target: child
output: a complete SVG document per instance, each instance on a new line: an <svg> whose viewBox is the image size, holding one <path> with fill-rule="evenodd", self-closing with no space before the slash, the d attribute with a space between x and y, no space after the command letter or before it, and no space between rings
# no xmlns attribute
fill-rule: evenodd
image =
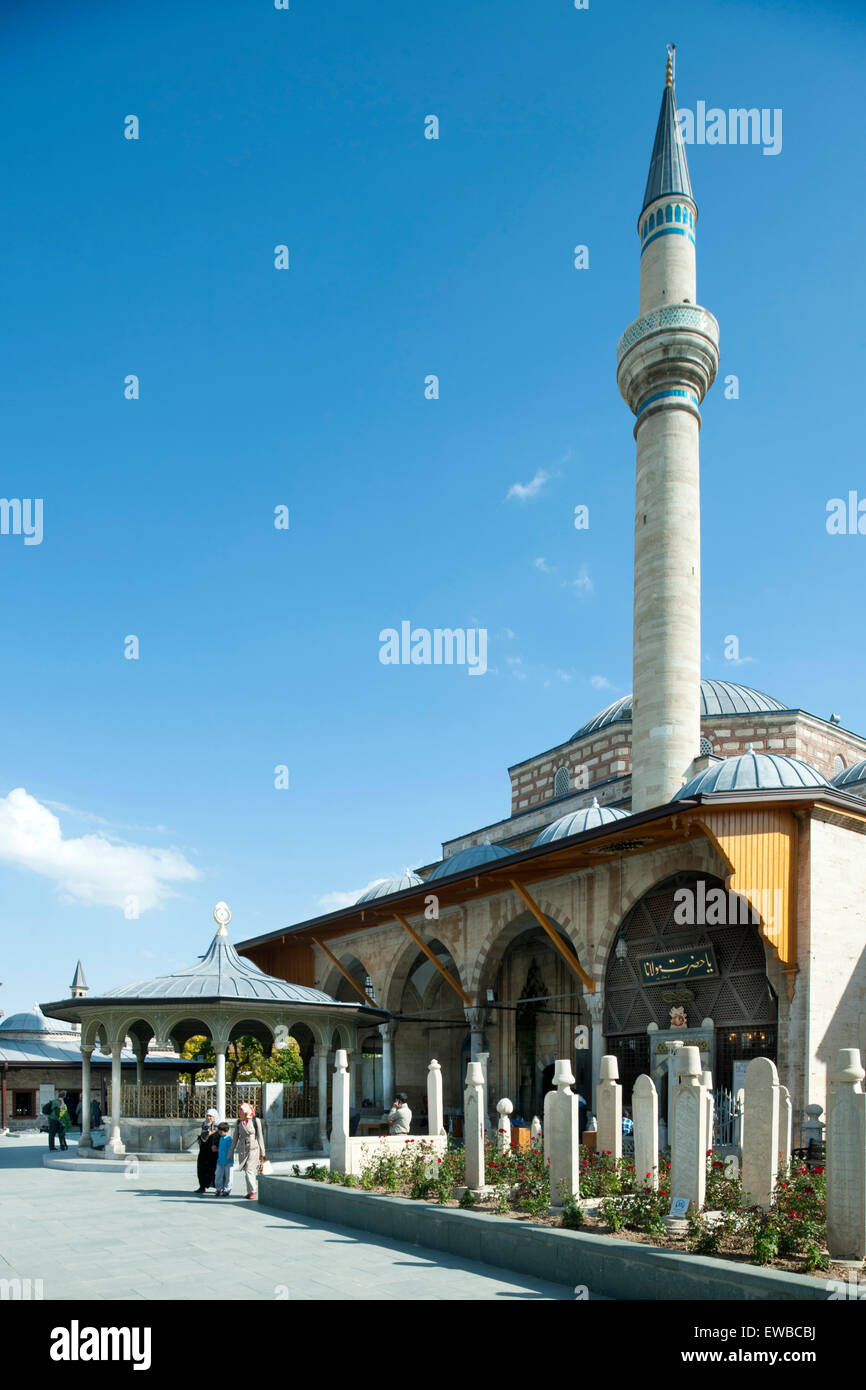
<svg viewBox="0 0 866 1390"><path fill-rule="evenodd" d="M232 1142L228 1122L221 1122L218 1127L217 1164L215 1174L215 1180L216 1196L231 1195L233 1162L230 1156Z"/></svg>

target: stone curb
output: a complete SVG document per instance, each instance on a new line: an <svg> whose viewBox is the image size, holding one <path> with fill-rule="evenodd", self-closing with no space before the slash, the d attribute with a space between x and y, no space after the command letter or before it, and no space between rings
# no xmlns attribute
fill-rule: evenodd
<svg viewBox="0 0 866 1390"><path fill-rule="evenodd" d="M685 1254L610 1237L516 1222L497 1216L439 1207L399 1197L384 1197L285 1176L273 1175L259 1179L260 1203L315 1220L353 1227L375 1235L422 1246L560 1284L586 1286L591 1292L616 1300L682 1301L765 1300L827 1301L828 1295L824 1279L743 1265L711 1257Z"/></svg>

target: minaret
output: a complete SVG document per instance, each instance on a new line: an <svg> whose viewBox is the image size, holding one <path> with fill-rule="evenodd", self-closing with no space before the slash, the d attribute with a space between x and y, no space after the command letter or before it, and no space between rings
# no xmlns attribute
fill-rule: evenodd
<svg viewBox="0 0 866 1390"><path fill-rule="evenodd" d="M635 534L632 760L632 808L635 812L668 803L685 781L700 745L700 597L699 408L718 367L718 325L712 314L697 305L695 244L697 213L675 107L673 46L669 46L666 79L638 230L641 245L640 316L625 332L618 346L617 380L621 392L636 417L634 432L637 449Z"/></svg>
<svg viewBox="0 0 866 1390"><path fill-rule="evenodd" d="M70 987L72 998L82 998L86 997L88 990L82 966L80 959L77 963L73 981Z"/></svg>

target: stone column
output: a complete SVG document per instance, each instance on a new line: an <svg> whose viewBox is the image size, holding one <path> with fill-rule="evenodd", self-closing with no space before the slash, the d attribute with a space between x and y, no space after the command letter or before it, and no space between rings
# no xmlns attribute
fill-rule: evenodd
<svg viewBox="0 0 866 1390"><path fill-rule="evenodd" d="M632 1112L634 1127L634 1166L636 1187L658 1189L658 1097L656 1087L650 1076L643 1074L636 1079L632 1095Z"/></svg>
<svg viewBox="0 0 866 1390"><path fill-rule="evenodd" d="M549 1169L550 1207L553 1211L562 1209L565 1195L577 1196L579 1192L579 1104L577 1095L572 1089L574 1077L570 1063L567 1059L555 1060L554 1085L556 1089L546 1095L544 1103L544 1156Z"/></svg>
<svg viewBox="0 0 866 1390"><path fill-rule="evenodd" d="M702 1083L702 1070L699 1047L683 1046L677 1053L678 1077L670 1103L671 1193L672 1205L676 1199L683 1199L700 1211L704 1205L706 1186L706 1161L708 1148L706 1091Z"/></svg>
<svg viewBox="0 0 866 1390"><path fill-rule="evenodd" d="M831 1260L860 1265L866 1256L866 1095L861 1088L865 1072L857 1049L842 1049L839 1053L839 1068L830 1078L833 1087L829 1104L826 1141L827 1145L826 1171L827 1187L827 1244Z"/></svg>
<svg viewBox="0 0 866 1390"><path fill-rule="evenodd" d="M441 1065L434 1058L430 1063L428 1069L427 1089L428 1107L428 1137L432 1138L445 1134L442 1081Z"/></svg>
<svg viewBox="0 0 866 1390"><path fill-rule="evenodd" d="M328 1153L327 1120L328 1075L327 1067L328 1059L328 1048L326 1044L321 1044L316 1048L315 1055L317 1062L317 1087L318 1119L320 1147L323 1152Z"/></svg>
<svg viewBox="0 0 866 1390"><path fill-rule="evenodd" d="M90 1103L91 1073L91 1060L93 1047L81 1046L82 1062L82 1115L81 1134L79 1142L79 1148L91 1148Z"/></svg>
<svg viewBox="0 0 866 1390"><path fill-rule="evenodd" d="M792 1103L788 1087L780 1086L779 1152L779 1168L786 1168L790 1165L792 1146Z"/></svg>
<svg viewBox="0 0 866 1390"><path fill-rule="evenodd" d="M349 1133L350 1079L348 1069L348 1059L346 1049L337 1049L335 1056L335 1067L332 1083L332 1127L330 1149L332 1166L335 1171L345 1172L349 1170Z"/></svg>
<svg viewBox="0 0 866 1390"><path fill-rule="evenodd" d="M216 1088L217 1092L216 1107L219 1113L220 1122L226 1120L226 1046L224 1042L217 1043L215 1040L214 1045L216 1064Z"/></svg>
<svg viewBox="0 0 866 1390"><path fill-rule="evenodd" d="M498 1116L497 1145L500 1152L506 1153L510 1151L511 1143L511 1123L509 1117L513 1110L513 1105L509 1098L502 1098L497 1104L496 1108Z"/></svg>
<svg viewBox="0 0 866 1390"><path fill-rule="evenodd" d="M144 1085L144 1061L147 1050L147 1045L135 1046L136 1064L136 1086L140 1088Z"/></svg>
<svg viewBox="0 0 866 1390"><path fill-rule="evenodd" d="M398 1025L392 1021L379 1025L379 1031L383 1041L382 1064L382 1096L383 1112L387 1113L393 1103L395 1086L394 1040Z"/></svg>
<svg viewBox="0 0 866 1390"><path fill-rule="evenodd" d="M120 1129L121 1109L121 1090L122 1080L121 1057L123 1041L112 1044L111 1051L112 1062L111 1069L111 1101L110 1134L106 1146L107 1151L116 1154L122 1154L126 1152L125 1147L122 1142Z"/></svg>
<svg viewBox="0 0 866 1390"><path fill-rule="evenodd" d="M487 1020L487 1009L478 1007L466 1007L464 1011L470 1030L470 1061L477 1061L484 1046L484 1031Z"/></svg>
<svg viewBox="0 0 866 1390"><path fill-rule="evenodd" d="M779 1149L779 1114L780 1092L775 1064L768 1057L756 1057L746 1067L745 1084L745 1131L742 1162L743 1204L748 1207L757 1205L765 1212L769 1212L777 1176Z"/></svg>
<svg viewBox="0 0 866 1390"><path fill-rule="evenodd" d="M600 988L593 994L584 994L583 1001L591 1018L591 1090L588 1099L588 1106L592 1104L592 1099L597 1093L598 1086L601 1079L601 1062L604 1049L604 1041L602 1029L603 1009L603 996Z"/></svg>
<svg viewBox="0 0 866 1390"><path fill-rule="evenodd" d="M482 1066L476 1061L469 1061L467 1068L464 1096L464 1119L466 1186L474 1192L485 1187L484 1135L482 1112L484 1097L484 1086Z"/></svg>
<svg viewBox="0 0 866 1390"><path fill-rule="evenodd" d="M601 1077L596 1093L596 1113L598 1125L597 1154L608 1153L615 1163L622 1157L622 1110L621 1087L618 1081L618 1064L615 1056L607 1055L601 1058Z"/></svg>

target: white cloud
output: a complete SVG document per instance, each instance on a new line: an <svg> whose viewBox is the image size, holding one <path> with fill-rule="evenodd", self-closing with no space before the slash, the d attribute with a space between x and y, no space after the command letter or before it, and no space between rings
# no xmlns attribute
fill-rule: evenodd
<svg viewBox="0 0 866 1390"><path fill-rule="evenodd" d="M0 798L0 860L54 880L58 890L79 902L127 909L131 899L135 901L136 916L178 895L171 884L197 880L201 873L178 851L112 841L102 834L90 834L75 838L64 838L58 817L21 787Z"/></svg>
<svg viewBox="0 0 866 1390"><path fill-rule="evenodd" d="M594 592L594 583L589 575L585 566L581 570L577 578L571 581L567 586L563 583L563 587L571 587L581 598Z"/></svg>
<svg viewBox="0 0 866 1390"><path fill-rule="evenodd" d="M317 901L317 905L322 908L323 912L333 912L354 905L362 894L387 881L383 876L367 882L366 886L346 891L335 891L320 897Z"/></svg>
<svg viewBox="0 0 866 1390"><path fill-rule="evenodd" d="M604 676L598 675L593 675L591 678L591 685L596 689L600 690L611 689L611 682Z"/></svg>
<svg viewBox="0 0 866 1390"><path fill-rule="evenodd" d="M513 630L507 627L503 627L501 635L510 640L514 639L516 634Z"/></svg>
<svg viewBox="0 0 866 1390"><path fill-rule="evenodd" d="M510 656L506 658L506 663L513 665L522 665L523 660L522 657L516 656Z"/></svg>
<svg viewBox="0 0 866 1390"><path fill-rule="evenodd" d="M561 669L557 669L556 672L557 677L562 681L566 682L571 681L573 675Z"/></svg>
<svg viewBox="0 0 866 1390"><path fill-rule="evenodd" d="M510 487L506 496L506 501L514 498L522 502L535 497L550 478L551 474L540 468L528 484L515 483Z"/></svg>
<svg viewBox="0 0 866 1390"><path fill-rule="evenodd" d="M537 557L534 562L534 567L542 571L543 573L550 574L554 572L554 567L549 566L545 558L543 557Z"/></svg>

